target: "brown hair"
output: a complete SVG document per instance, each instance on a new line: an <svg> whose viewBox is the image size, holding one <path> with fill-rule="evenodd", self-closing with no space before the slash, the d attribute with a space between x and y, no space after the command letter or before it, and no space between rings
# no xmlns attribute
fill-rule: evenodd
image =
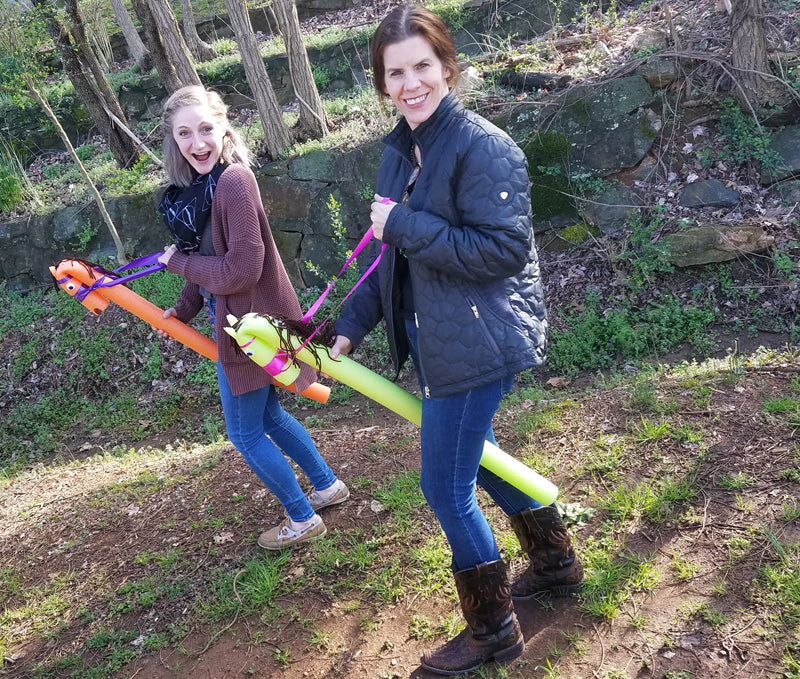
<svg viewBox="0 0 800 679"><path fill-rule="evenodd" d="M447 83L452 89L457 85L460 74L453 40L441 19L431 11L421 5L409 4L396 7L381 21L372 39L371 48L371 61L374 86L379 96L384 97L388 96L385 91L385 70L383 52L387 46L414 36L422 37L430 44L435 54L449 72Z"/></svg>
<svg viewBox="0 0 800 679"><path fill-rule="evenodd" d="M197 173L183 156L173 137L173 128L175 115L181 109L187 106L203 105L208 106L212 114L214 123L225 129L222 141L220 160L225 163L240 163L248 166L251 162L248 147L240 135L231 128L227 116L227 106L217 92L193 85L181 88L173 93L163 105L161 124L164 135L163 147L165 168L171 183L180 186L190 186Z"/></svg>

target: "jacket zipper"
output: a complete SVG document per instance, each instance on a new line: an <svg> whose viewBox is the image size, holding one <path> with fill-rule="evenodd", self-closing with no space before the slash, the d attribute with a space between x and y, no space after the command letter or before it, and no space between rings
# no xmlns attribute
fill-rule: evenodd
<svg viewBox="0 0 800 679"><path fill-rule="evenodd" d="M421 355L420 356L418 351L419 368L423 381L423 394L425 398L430 398L430 391L425 378ZM414 311L414 323L418 331L419 329L419 325L418 314ZM418 342L419 340L419 333L418 335Z"/></svg>

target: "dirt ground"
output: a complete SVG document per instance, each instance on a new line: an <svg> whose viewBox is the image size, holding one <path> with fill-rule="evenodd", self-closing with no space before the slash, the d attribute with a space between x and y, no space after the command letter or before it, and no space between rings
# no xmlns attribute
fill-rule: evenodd
<svg viewBox="0 0 800 679"><path fill-rule="evenodd" d="M354 587L332 595L331 583L351 575L346 566L309 578L311 550L296 550L290 557L287 579L305 578L304 588L279 597L272 612L246 617L237 614L222 624L182 626L193 602L179 583L203 581L211 587L217 571L259 556L254 542L260 531L281 520L281 509L234 450L224 444L214 454L177 440L162 450L146 449L126 464L110 455L88 457L66 466L40 467L15 478L5 487L0 504L0 562L23 574L20 590L6 599L5 607L19 607L24 590L45 592L59 581L70 591L57 629L23 635L28 641L8 649L0 677L70 677L72 669L37 674L33 669L75 652L91 665L93 649L86 646L87 637L108 626L146 633L174 625L183 642L139 657L111 676L143 679L265 677L425 677L418 660L423 649L442 641L416 639L410 632L415 615L435 621L458 609L449 587L429 594L405 591L395 603L382 605ZM621 555L646 555L660 575L652 587L633 592L614 620L586 614L578 597L525 602L516 605L527 645L523 658L500 670L493 668L481 676L590 678L643 677L704 678L779 677L784 644L797 640L798 626L779 624L755 584L760 568L777 559L770 533L783 546L800 541L800 523L783 519L784 505L797 507L800 488L784 471L799 466L797 431L764 412L764 400L788 395L797 365L790 362L770 370L744 369L734 376L724 370L713 383L710 405L698 408L684 383L665 370L658 387L659 399L678 400L672 417L703 432L704 457L691 444L659 440L639 448L640 458L626 463L625 479L630 485L652 477L655 469L689 469L694 458L700 491L687 510L659 524L632 517L617 522ZM326 459L351 488L351 501L323 513L330 532L360 538L392 518L373 498L374 489L399 473L418 468L417 429L357 395L312 433ZM587 471L587 461L598 436L623 439L642 414L630 409L628 390L621 386L598 390L574 383L568 396L574 404L555 431L539 433L530 445L557 460L550 478L560 486L561 501L599 510L575 531L578 553L611 518L602 509L606 480ZM141 555L179 551L181 564L174 572L175 591L151 606L119 605L126 583L139 582L154 570ZM512 411L497 419L498 440L505 450L518 453L522 442L511 428ZM425 507L413 514L419 541L439 528ZM741 491L721 487L717 481L724 475L745 475L753 483ZM389 543L383 547L381 559L404 561L404 552L415 545ZM505 519L486 501L486 509L499 535L511 533ZM690 578L677 578L674 564L679 555L697 567ZM733 538L751 540L752 548L734 561L729 547ZM313 643L308 620L326 642ZM692 606L719 616L691 614ZM275 659L282 649L288 662Z"/></svg>

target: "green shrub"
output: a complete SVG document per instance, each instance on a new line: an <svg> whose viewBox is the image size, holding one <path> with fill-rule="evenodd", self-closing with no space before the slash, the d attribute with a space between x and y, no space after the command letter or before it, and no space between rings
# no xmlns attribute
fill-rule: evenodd
<svg viewBox="0 0 800 679"><path fill-rule="evenodd" d="M578 316L567 316L567 329L554 328L551 333L551 344L548 361L552 367L568 373L611 366L617 361L655 356L675 348L684 342L688 342L698 350L704 352L712 348L707 329L717 316L711 308L684 305L674 297L665 297L642 308L635 305L635 301L625 301L617 308L601 311L597 295L592 293L588 298L585 310Z"/></svg>
<svg viewBox="0 0 800 679"><path fill-rule="evenodd" d="M149 167L153 162L150 156L144 156L132 166L127 169L121 169L107 178L105 184L105 193L109 196L117 196L132 193L141 193L146 190L143 181Z"/></svg>
<svg viewBox="0 0 800 679"><path fill-rule="evenodd" d="M22 186L19 177L12 169L5 165L0 160L0 211L4 212L14 209L22 200Z"/></svg>
<svg viewBox="0 0 800 679"><path fill-rule="evenodd" d="M9 142L0 138L0 212L11 211L26 199L34 197L34 192L26 175L21 161L16 151L14 141Z"/></svg>
<svg viewBox="0 0 800 679"><path fill-rule="evenodd" d="M791 280L798 278L798 265L790 253L791 249L797 249L800 244L794 242L785 247L780 247L773 252L772 258L775 271L782 277Z"/></svg>
<svg viewBox="0 0 800 679"><path fill-rule="evenodd" d="M227 38L221 38L212 43L213 48L220 56L224 56L232 54L238 51L238 45L234 40Z"/></svg>
<svg viewBox="0 0 800 679"><path fill-rule="evenodd" d="M468 12L467 3L463 0L436 0L429 4L429 8L439 16L452 32L456 33L463 28L468 17Z"/></svg>
<svg viewBox="0 0 800 679"><path fill-rule="evenodd" d="M44 178L50 180L54 180L58 179L63 176L65 172L65 168L62 164L58 163L51 163L53 164L45 165L42 169L42 174Z"/></svg>
<svg viewBox="0 0 800 679"><path fill-rule="evenodd" d="M771 135L768 130L760 129L754 117L749 112L744 112L734 100L729 98L722 102L722 114L718 126L719 131L724 135L724 142L721 155L721 160L728 165L734 167L741 167L757 161L764 167L776 168L780 161L778 154L769 147Z"/></svg>
<svg viewBox="0 0 800 679"><path fill-rule="evenodd" d="M314 82L318 90L325 90L332 80L329 70L325 67L312 64L311 67Z"/></svg>
<svg viewBox="0 0 800 679"><path fill-rule="evenodd" d="M79 147L75 149L76 154L79 159L83 162L93 157L97 153L98 149L97 145L92 144L88 144Z"/></svg>
<svg viewBox="0 0 800 679"><path fill-rule="evenodd" d="M78 251L84 251L90 242L97 234L97 228L93 225L91 221L87 219L84 223L80 232L77 236L77 247Z"/></svg>
<svg viewBox="0 0 800 679"><path fill-rule="evenodd" d="M358 265L354 261L345 271L340 278L335 280L335 285L315 315L315 320L319 321L332 314L359 279ZM341 205L331 193L326 204L331 224L331 238L336 243L337 253L337 261L341 267L351 254L346 236L347 232L341 217ZM304 309L312 305L320 293L318 289L310 289L301 296L301 304ZM307 269L323 279L332 278L310 260L305 263Z"/></svg>
<svg viewBox="0 0 800 679"><path fill-rule="evenodd" d="M669 259L669 247L666 240L654 240L654 236L660 229L663 224L664 208L656 206L648 219L640 212L636 212L628 221L629 232L626 245L618 255L613 258L616 264L621 266L626 274L626 278L634 291L643 289L649 285L658 273L669 273L673 271L673 266Z"/></svg>

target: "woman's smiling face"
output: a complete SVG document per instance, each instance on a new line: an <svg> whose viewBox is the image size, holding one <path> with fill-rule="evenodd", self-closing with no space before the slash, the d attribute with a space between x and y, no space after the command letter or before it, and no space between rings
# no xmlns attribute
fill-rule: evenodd
<svg viewBox="0 0 800 679"><path fill-rule="evenodd" d="M213 168L219 159L222 151L222 140L226 130L219 124L210 108L206 105L190 105L179 109L174 116L172 134L180 152L198 174L208 174Z"/></svg>
<svg viewBox="0 0 800 679"><path fill-rule="evenodd" d="M437 109L440 103L450 90L447 81L451 73L442 63L427 40L420 36L412 36L402 41L387 45L383 51L385 82L385 91L390 97L400 113L412 129L427 120Z"/></svg>

